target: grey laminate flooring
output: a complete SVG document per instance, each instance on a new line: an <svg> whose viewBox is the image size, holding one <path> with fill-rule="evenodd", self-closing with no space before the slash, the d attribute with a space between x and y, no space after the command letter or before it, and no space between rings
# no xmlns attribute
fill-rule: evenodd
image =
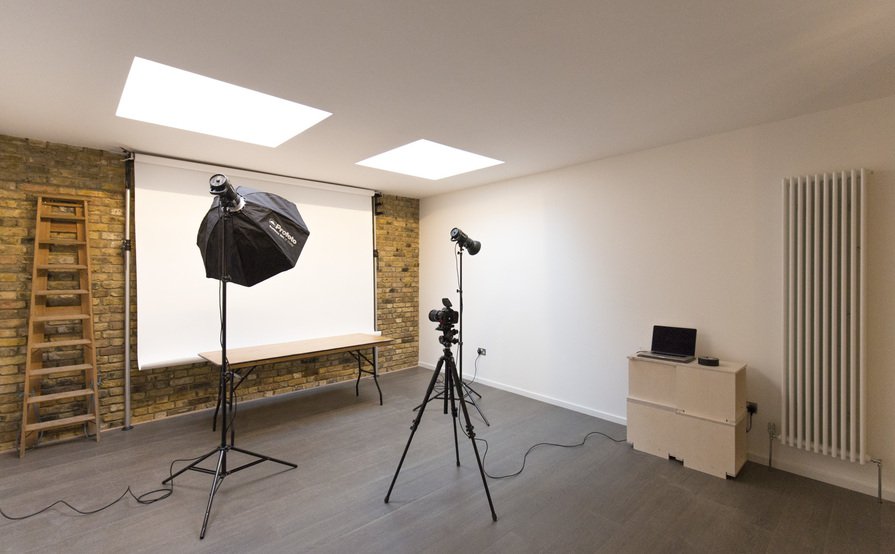
<svg viewBox="0 0 895 554"><path fill-rule="evenodd" d="M874 498L748 462L737 480L721 480L593 435L582 448L536 448L520 477L488 481L500 521L493 522L469 442L460 435L461 467L455 466L450 418L442 413L441 404L429 404L389 503L382 502L408 436L413 407L419 402L432 372L416 369L381 376L386 405L379 407L372 382L364 379L358 399L352 382L239 405L236 425L238 446L297 463L296 471L266 462L227 477L215 498L206 539L197 539L212 477L192 471L178 477L172 497L144 507L129 498L92 516L75 516L61 506L24 521L0 520L0 552L411 552L454 553L501 552L895 552L895 509L890 501L880 505ZM173 459L197 456L216 447L220 437L210 429L210 411L103 433L101 442L77 440L32 450L20 461L13 452L0 455L0 509L14 516L33 511L62 498L82 509L93 509L119 496L129 485L138 494L158 487ZM538 441L574 443L593 430L624 438L625 427L477 384L491 428L473 416L477 434L490 442L485 469L496 476L517 470L524 450ZM232 453L231 467L240 460Z"/></svg>

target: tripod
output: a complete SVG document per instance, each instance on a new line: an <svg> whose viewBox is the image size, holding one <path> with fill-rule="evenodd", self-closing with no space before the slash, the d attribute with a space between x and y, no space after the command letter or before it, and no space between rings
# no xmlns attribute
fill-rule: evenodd
<svg viewBox="0 0 895 554"><path fill-rule="evenodd" d="M446 309L438 313L448 313L446 318L442 319L438 328L444 333L438 340L443 346L443 354L438 362L425 394L423 401L419 406L411 427L411 433L401 457L394 476L385 499L385 503L389 502L390 497L412 441L429 401L443 398L445 414L450 403L455 449L456 465L460 466L457 426L458 422L457 402L459 402L466 426L466 434L469 438L473 448L492 516L492 521L497 521L497 515L493 504L480 455L476 444L474 428L470 420L461 380L459 376L451 349L452 345L458 341L453 337L457 333L449 319L451 314L456 315L454 311L450 309L450 302L444 299ZM443 368L445 369L444 383L445 387L443 394L433 396L434 389Z"/></svg>
<svg viewBox="0 0 895 554"><path fill-rule="evenodd" d="M266 461L272 461L293 468L298 468L295 464L243 449L235 446L235 430L232 419L228 420L228 412L235 413L235 393L236 387L235 378L236 374L231 370L227 358L226 336L227 308L227 283L230 279L225 266L221 279L221 307L223 316L221 322L221 339L222 353L219 380L218 398L221 405L221 434L219 446L209 452L164 480L161 484L167 484L183 473L189 470L214 475L210 491L199 538L204 538L214 497L225 477ZM224 230L221 234L221 265L226 266L226 240L231 215L222 205ZM239 452L255 459L233 469L228 469L227 458L230 451ZM200 463L217 454L216 470L199 467Z"/></svg>

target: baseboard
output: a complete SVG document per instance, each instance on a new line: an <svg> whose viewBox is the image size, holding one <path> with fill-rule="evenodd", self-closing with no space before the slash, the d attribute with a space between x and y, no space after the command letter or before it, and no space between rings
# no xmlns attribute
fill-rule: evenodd
<svg viewBox="0 0 895 554"><path fill-rule="evenodd" d="M576 404L521 388L508 385L481 377L477 377L476 382L498 389L543 402L602 419L626 426L627 420L623 417ZM419 366L434 371L435 365L428 363L420 362Z"/></svg>
<svg viewBox="0 0 895 554"><path fill-rule="evenodd" d="M856 463L854 469L863 468L869 473L868 478L872 479L872 483L865 480L859 480L843 473L832 470L827 470L798 463L791 460L779 459L776 454L780 446L779 442L775 442L774 448L775 454L772 464L773 469L784 471L839 487L869 495L875 498L879 497L877 473L877 465L873 463L866 463L862 466ZM882 499L895 502L895 490L884 482L882 489ZM748 453L748 460L767 467L768 461L767 456Z"/></svg>

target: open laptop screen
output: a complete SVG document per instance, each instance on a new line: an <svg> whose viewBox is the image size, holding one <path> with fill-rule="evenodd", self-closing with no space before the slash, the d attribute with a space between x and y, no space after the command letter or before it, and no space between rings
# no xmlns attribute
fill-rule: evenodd
<svg viewBox="0 0 895 554"><path fill-rule="evenodd" d="M697 329L683 328L654 325L653 330L651 348L651 352L681 356L693 356L695 352L696 339Z"/></svg>

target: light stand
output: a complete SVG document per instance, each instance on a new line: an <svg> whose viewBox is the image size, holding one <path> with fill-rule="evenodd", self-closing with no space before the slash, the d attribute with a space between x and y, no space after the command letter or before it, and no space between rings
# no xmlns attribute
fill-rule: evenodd
<svg viewBox="0 0 895 554"><path fill-rule="evenodd" d="M172 482L174 478L189 470L214 475L209 495L199 538L204 539L213 500L225 477L266 461L275 462L293 468L298 468L295 464L243 449L235 446L235 430L232 419L228 421L228 413L235 414L235 374L231 371L227 357L226 333L227 325L227 284L230 280L229 269L227 265L226 240L231 231L231 209L236 206L226 206L223 198L220 206L223 227L220 240L221 266L221 308L222 312L221 325L221 359L218 396L221 403L221 433L219 446L164 480L163 485ZM233 469L228 469L227 458L230 451L238 452L255 459ZM200 463L217 454L216 470L199 467Z"/></svg>
<svg viewBox="0 0 895 554"><path fill-rule="evenodd" d="M443 332L438 341L443 345L443 354L440 358L427 388L423 401L416 409L416 415L411 426L411 432L384 501L388 503L392 492L410 446L428 403L433 400L443 398L446 412L449 403L451 407L452 421L454 437L456 465L460 466L457 429L458 419L457 402L458 400L466 426L466 434L472 445L489 505L493 522L498 520L476 442L474 429L469 416L460 379L451 349L452 345L458 342L454 337L457 332L452 326L457 320L452 318L458 313L451 309L451 302L445 297L443 301L445 309L437 312L433 310L429 315L430 320L439 322L438 330ZM443 368L445 369L443 396L437 392L433 394L437 382Z"/></svg>
<svg viewBox="0 0 895 554"><path fill-rule="evenodd" d="M464 392L464 398L468 399L476 409L486 425L491 426L481 409L476 402L475 397L482 399L481 395L462 379L463 375L463 341L462 337L463 327L462 323L464 306L463 297L463 253L466 249L471 256L477 254L481 249L482 243L471 238L459 228L456 227L451 230L450 235L452 241L457 243L459 259L458 291L460 300L459 311L459 369L460 385Z"/></svg>
<svg viewBox="0 0 895 554"><path fill-rule="evenodd" d="M463 379L463 371L462 367L463 363L463 311L464 307L463 296L463 254L466 244L465 242L458 241L459 263L459 285L457 291L459 294L459 344L458 352L459 364L459 378L460 384L463 390L464 397L473 405L486 425L490 427L490 423L477 403L475 397L482 399L481 395L467 383Z"/></svg>

